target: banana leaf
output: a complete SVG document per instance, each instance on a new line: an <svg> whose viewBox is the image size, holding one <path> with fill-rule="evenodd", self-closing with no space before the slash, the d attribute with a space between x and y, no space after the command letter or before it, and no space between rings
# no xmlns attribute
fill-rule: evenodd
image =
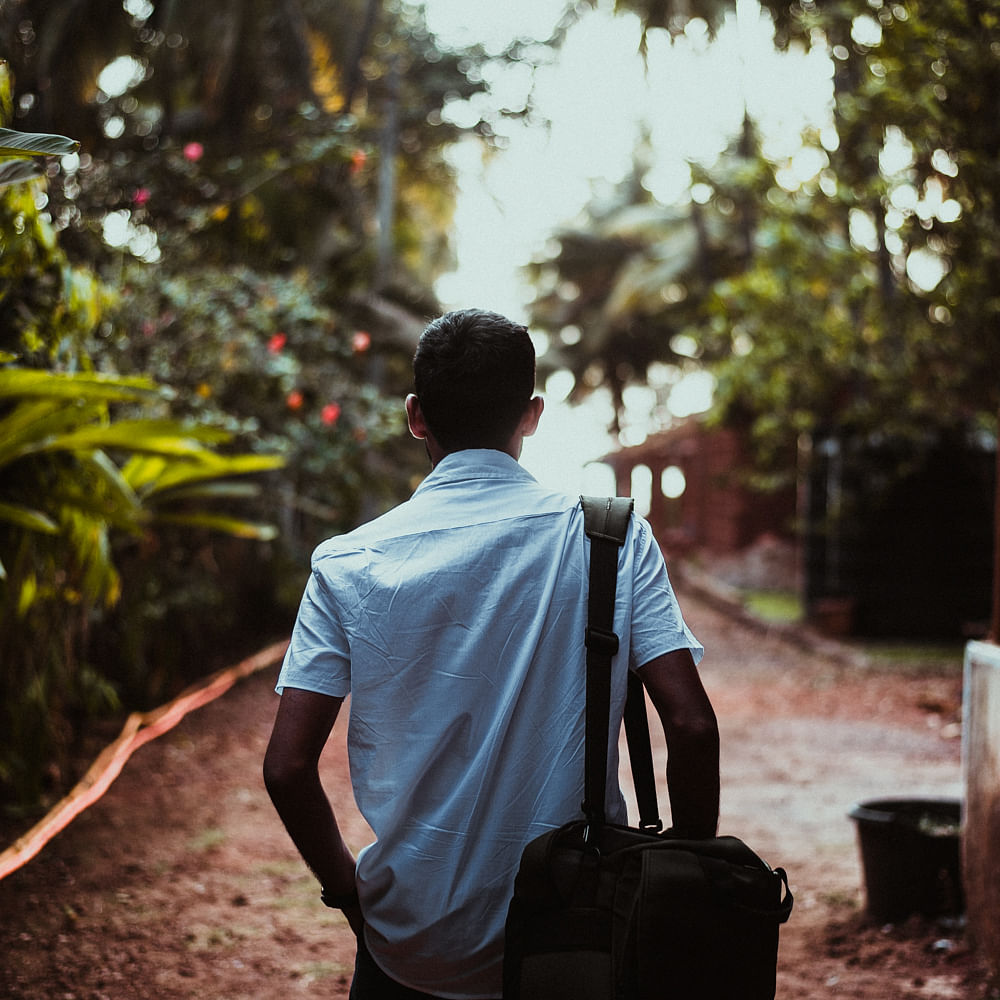
<svg viewBox="0 0 1000 1000"><path fill-rule="evenodd" d="M142 492L147 485L156 481L164 472L168 464L166 459L161 456L144 454L139 454L130 456L121 469L122 476L132 489L137 493Z"/></svg>
<svg viewBox="0 0 1000 1000"><path fill-rule="evenodd" d="M278 531L273 525L250 522L228 516L197 512L186 514L162 513L153 513L152 521L159 523L168 523L192 527L205 528L237 537L262 541L270 541L277 537Z"/></svg>
<svg viewBox="0 0 1000 1000"><path fill-rule="evenodd" d="M76 454L73 477L63 477L47 499L54 507L71 509L87 516L106 522L109 526L133 532L137 530L141 515L142 503L113 461L103 452Z"/></svg>
<svg viewBox="0 0 1000 1000"><path fill-rule="evenodd" d="M170 391L144 376L112 376L90 373L56 373L33 369L7 368L0 370L0 401L22 397L39 397L51 399L78 399L88 402L104 401L108 402L133 401L169 395Z"/></svg>
<svg viewBox="0 0 1000 1000"><path fill-rule="evenodd" d="M49 155L65 155L77 152L80 147L80 142L61 135L38 133L24 133L0 127L0 156Z"/></svg>
<svg viewBox="0 0 1000 1000"><path fill-rule="evenodd" d="M213 481L199 483L186 487L182 486L148 495L145 499L149 504L158 506L177 502L196 501L208 501L220 499L249 499L260 495L260 486L255 483L224 481Z"/></svg>
<svg viewBox="0 0 1000 1000"><path fill-rule="evenodd" d="M36 179L44 173L42 166L34 160L14 160L0 164L0 188Z"/></svg>
<svg viewBox="0 0 1000 1000"><path fill-rule="evenodd" d="M185 488L199 482L252 474L273 470L284 466L284 460L281 456L267 455L250 455L224 456L212 455L212 462L177 462L167 463L160 474L154 479L146 477L140 488L132 477L130 463L126 464L123 474L147 503L151 496L180 488Z"/></svg>
<svg viewBox="0 0 1000 1000"><path fill-rule="evenodd" d="M20 505L0 501L0 520L30 530L48 534L58 534L60 528L45 512Z"/></svg>
<svg viewBox="0 0 1000 1000"><path fill-rule="evenodd" d="M102 518L95 518L85 511L75 507L61 512L64 531L74 551L76 563L80 569L79 585L82 596L91 604L102 602L109 607L116 603L121 591L120 577L112 559L107 522Z"/></svg>
<svg viewBox="0 0 1000 1000"><path fill-rule="evenodd" d="M45 442L39 450L61 450L116 449L164 456L185 457L202 461L211 467L218 467L226 462L225 458L205 449L204 444L222 443L231 438L230 433L213 428L183 425L172 421L137 420L121 420L105 426L86 426Z"/></svg>
<svg viewBox="0 0 1000 1000"><path fill-rule="evenodd" d="M95 406L67 406L64 401L40 400L23 401L0 421L0 467L39 450L45 443L59 438L80 425L102 419L105 413L103 404Z"/></svg>

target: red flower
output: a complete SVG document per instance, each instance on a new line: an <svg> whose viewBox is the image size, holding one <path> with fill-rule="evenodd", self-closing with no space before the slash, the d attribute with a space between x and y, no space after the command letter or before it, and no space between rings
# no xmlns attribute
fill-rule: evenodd
<svg viewBox="0 0 1000 1000"><path fill-rule="evenodd" d="M191 162L196 162L200 160L204 153L204 148L202 144L198 142L188 142L183 148L183 154L184 158Z"/></svg>
<svg viewBox="0 0 1000 1000"><path fill-rule="evenodd" d="M272 335L268 342L268 351L273 354L279 354L282 350L287 342L287 337L285 333L280 332Z"/></svg>
<svg viewBox="0 0 1000 1000"><path fill-rule="evenodd" d="M143 206L150 200L151 194L150 190L147 188L137 188L134 193L132 200L134 205L139 206Z"/></svg>
<svg viewBox="0 0 1000 1000"><path fill-rule="evenodd" d="M370 346L371 340L370 334L365 331L356 331L352 338L352 348L355 353L362 353L368 350Z"/></svg>
<svg viewBox="0 0 1000 1000"><path fill-rule="evenodd" d="M341 414L341 407L337 402L332 402L325 405L321 411L321 419L324 425L331 426L335 425Z"/></svg>
<svg viewBox="0 0 1000 1000"><path fill-rule="evenodd" d="M302 393L298 390L292 390L286 398L286 404L289 409L295 411L299 410L302 407L304 400Z"/></svg>
<svg viewBox="0 0 1000 1000"><path fill-rule="evenodd" d="M356 149L351 156L351 163L350 172L352 176L357 174L365 165L367 160L367 155L363 149Z"/></svg>

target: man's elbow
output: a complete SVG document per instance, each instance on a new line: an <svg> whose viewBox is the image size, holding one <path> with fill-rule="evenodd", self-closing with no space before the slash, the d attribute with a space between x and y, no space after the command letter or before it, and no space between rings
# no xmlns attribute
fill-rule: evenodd
<svg viewBox="0 0 1000 1000"><path fill-rule="evenodd" d="M692 750L699 750L707 752L718 751L720 737L717 719L713 711L709 709L702 712L688 714L683 717L671 721L666 732L668 746L681 745Z"/></svg>
<svg viewBox="0 0 1000 1000"><path fill-rule="evenodd" d="M308 778L311 769L307 762L295 758L271 746L265 754L262 770L265 787L273 801L279 799L301 786L302 782Z"/></svg>

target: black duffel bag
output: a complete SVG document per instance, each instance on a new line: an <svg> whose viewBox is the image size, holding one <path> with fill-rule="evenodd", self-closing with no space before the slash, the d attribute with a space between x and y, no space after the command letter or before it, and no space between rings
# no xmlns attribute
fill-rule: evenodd
<svg viewBox="0 0 1000 1000"><path fill-rule="evenodd" d="M603 822L611 662L617 643L612 624L618 546L623 543L631 510L631 501L591 501L582 497L591 544L591 564L587 658L585 817L534 839L523 852L505 927L504 1000L774 1000L779 926L789 918L794 901L783 869L772 869L740 839L729 836L690 840L660 830L644 693L640 679L630 674L624 721L639 810L639 829Z"/></svg>
<svg viewBox="0 0 1000 1000"><path fill-rule="evenodd" d="M523 854L508 915L504 975L504 1000L667 1000L770 1000L774 997L779 925L789 918L793 902L783 870L773 870L739 839L728 836L694 841L610 824L589 829L586 821L577 821L533 840Z"/></svg>

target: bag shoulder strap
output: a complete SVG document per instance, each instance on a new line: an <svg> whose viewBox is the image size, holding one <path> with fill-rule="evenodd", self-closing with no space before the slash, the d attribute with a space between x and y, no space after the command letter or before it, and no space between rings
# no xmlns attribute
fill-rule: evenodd
<svg viewBox="0 0 1000 1000"><path fill-rule="evenodd" d="M634 505L634 499L625 497L603 497L581 496L580 501L583 509L585 531L588 537L614 542L616 548L624 544Z"/></svg>
<svg viewBox="0 0 1000 1000"><path fill-rule="evenodd" d="M639 828L657 833L663 829L659 814L645 694L642 682L636 674L630 671L628 677L628 685L624 719L628 751L639 815Z"/></svg>
<svg viewBox="0 0 1000 1000"><path fill-rule="evenodd" d="M605 823L605 802L610 704L611 662L618 649L619 639L612 629L617 577L618 550L624 541L634 504L629 498L581 496L585 531L590 541L588 615L586 632L585 789L582 807L589 826Z"/></svg>
<svg viewBox="0 0 1000 1000"><path fill-rule="evenodd" d="M611 678L611 661L618 649L619 639L612 629L617 580L618 551L625 539L634 506L632 498L581 496L585 531L591 542L588 603L588 624L586 633L587 675L584 814L591 825L605 822L605 792L607 773ZM630 761L639 809L639 825L645 829L662 829L658 811L644 691L640 679L630 672L625 712L625 726Z"/></svg>

